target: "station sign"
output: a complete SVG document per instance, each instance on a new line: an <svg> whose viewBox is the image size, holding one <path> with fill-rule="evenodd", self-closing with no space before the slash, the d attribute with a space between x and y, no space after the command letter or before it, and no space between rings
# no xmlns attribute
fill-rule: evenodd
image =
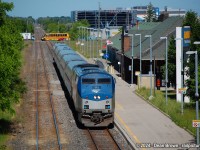
<svg viewBox="0 0 200 150"><path fill-rule="evenodd" d="M181 94L182 92L182 94L186 94L186 92L187 88L178 88L178 92Z"/></svg>
<svg viewBox="0 0 200 150"><path fill-rule="evenodd" d="M106 54L103 55L105 56L103 57L108 59L109 58L109 54L104 53Z"/></svg>
<svg viewBox="0 0 200 150"><path fill-rule="evenodd" d="M193 127L198 128L200 127L200 120L193 120L192 125Z"/></svg>
<svg viewBox="0 0 200 150"><path fill-rule="evenodd" d="M191 31L190 26L184 26L182 29L182 33L183 43L183 47L188 47L190 45L191 39L190 40L191 36Z"/></svg>

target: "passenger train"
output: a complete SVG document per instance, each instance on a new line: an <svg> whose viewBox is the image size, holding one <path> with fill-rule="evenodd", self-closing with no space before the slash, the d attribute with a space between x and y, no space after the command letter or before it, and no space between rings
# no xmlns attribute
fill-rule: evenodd
<svg viewBox="0 0 200 150"><path fill-rule="evenodd" d="M108 73L103 69L98 67L98 65L88 63L86 60L68 46L62 43L55 43L53 49L53 56L55 63L56 63L62 77L75 106L75 109L78 115L78 121L87 127L106 127L110 125L113 126L114 119L115 101L115 80L112 75Z"/></svg>

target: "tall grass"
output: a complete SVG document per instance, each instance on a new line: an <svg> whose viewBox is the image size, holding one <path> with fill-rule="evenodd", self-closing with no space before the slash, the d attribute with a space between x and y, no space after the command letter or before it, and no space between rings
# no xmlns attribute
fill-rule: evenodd
<svg viewBox="0 0 200 150"><path fill-rule="evenodd" d="M0 111L0 149L3 149L5 145L5 142L8 140L9 136L8 134L10 129L10 126L13 115L7 112L4 112Z"/></svg>
<svg viewBox="0 0 200 150"><path fill-rule="evenodd" d="M187 130L193 134L194 136L196 132L196 128L192 127L192 120L195 120L196 116L196 113L194 103L184 104L183 115L181 112L181 103L176 101L176 99L170 98L168 94L168 100L166 105L165 93L164 93L161 91L156 90L154 97L152 100L148 100L148 99L150 95L150 89L147 89L143 87L135 92L137 93L143 97L144 97L144 99L157 108L170 117L172 121L176 123L179 126ZM175 96L175 93L171 93L174 94Z"/></svg>

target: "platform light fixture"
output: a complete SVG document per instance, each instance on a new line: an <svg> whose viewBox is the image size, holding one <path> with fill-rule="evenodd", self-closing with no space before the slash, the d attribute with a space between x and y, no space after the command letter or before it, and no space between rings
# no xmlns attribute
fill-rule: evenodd
<svg viewBox="0 0 200 150"><path fill-rule="evenodd" d="M135 34L135 36L139 36L140 40L140 83L139 88L141 88L142 82L141 78L142 70L142 57L141 50L142 52L141 43L141 34Z"/></svg>
<svg viewBox="0 0 200 150"><path fill-rule="evenodd" d="M153 98L152 93L152 35L145 35L145 37L150 39L150 95L149 99L151 100Z"/></svg>
<svg viewBox="0 0 200 150"><path fill-rule="evenodd" d="M199 104L198 99L199 101L198 85L198 55L197 51L187 51L186 54L190 55L195 54L195 91L196 105L196 120L199 120ZM197 126L196 132L197 140L196 144L199 145L199 129ZM196 41L192 44L199 45L200 45L200 41Z"/></svg>
<svg viewBox="0 0 200 150"><path fill-rule="evenodd" d="M131 83L133 86L133 67L134 63L133 65L134 61L134 57L133 59L134 56L133 56L134 42L134 34L129 34L127 35L132 37L132 41L131 39L132 43L131 41L132 45L131 43L132 47L131 45L132 49L131 60L132 60L131 67Z"/></svg>
<svg viewBox="0 0 200 150"><path fill-rule="evenodd" d="M166 104L167 106L168 99L168 95L167 97L168 92L167 94L168 90L167 92L168 77L168 43L167 39L168 41L167 37L160 37L161 40L166 40L166 50L165 48L166 53L165 62L166 60L165 74L165 92Z"/></svg>

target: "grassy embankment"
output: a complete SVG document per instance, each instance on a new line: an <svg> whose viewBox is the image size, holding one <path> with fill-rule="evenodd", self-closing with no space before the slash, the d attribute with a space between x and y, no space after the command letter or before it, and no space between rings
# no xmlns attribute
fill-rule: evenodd
<svg viewBox="0 0 200 150"><path fill-rule="evenodd" d="M14 122L16 123L17 121L17 123L22 121L22 118L18 116L17 118L16 115L17 114L12 114L7 111L3 112L0 109L0 149L6 149L6 142L10 137L11 130L11 126ZM26 50L30 45L31 47L32 41L27 41L29 42L25 42L24 49L24 50L21 51L22 59L22 66L25 65L25 48ZM23 85L19 85L19 88L21 88L25 90L25 91L23 91L24 93L27 90L25 85L21 84ZM15 109L18 107L18 104L12 104ZM21 103L21 100L20 101Z"/></svg>
<svg viewBox="0 0 200 150"><path fill-rule="evenodd" d="M195 120L196 116L195 105L195 103L190 103L184 104L183 115L181 112L181 103L177 102L176 101L176 93L172 92L168 92L168 101L166 106L165 91L160 91L156 90L154 98L152 100L148 100L148 98L150 95L150 90L145 88L140 88L142 89L135 91L140 95L147 101L163 112L168 116L170 117L173 122L174 122L179 126L187 130L193 134L194 136L196 133L196 128L192 127L192 120Z"/></svg>
<svg viewBox="0 0 200 150"><path fill-rule="evenodd" d="M9 127L12 121L12 115L8 113L4 112L1 112L0 110L0 149L4 149L6 140L9 138L9 131L10 133L9 128Z"/></svg>

